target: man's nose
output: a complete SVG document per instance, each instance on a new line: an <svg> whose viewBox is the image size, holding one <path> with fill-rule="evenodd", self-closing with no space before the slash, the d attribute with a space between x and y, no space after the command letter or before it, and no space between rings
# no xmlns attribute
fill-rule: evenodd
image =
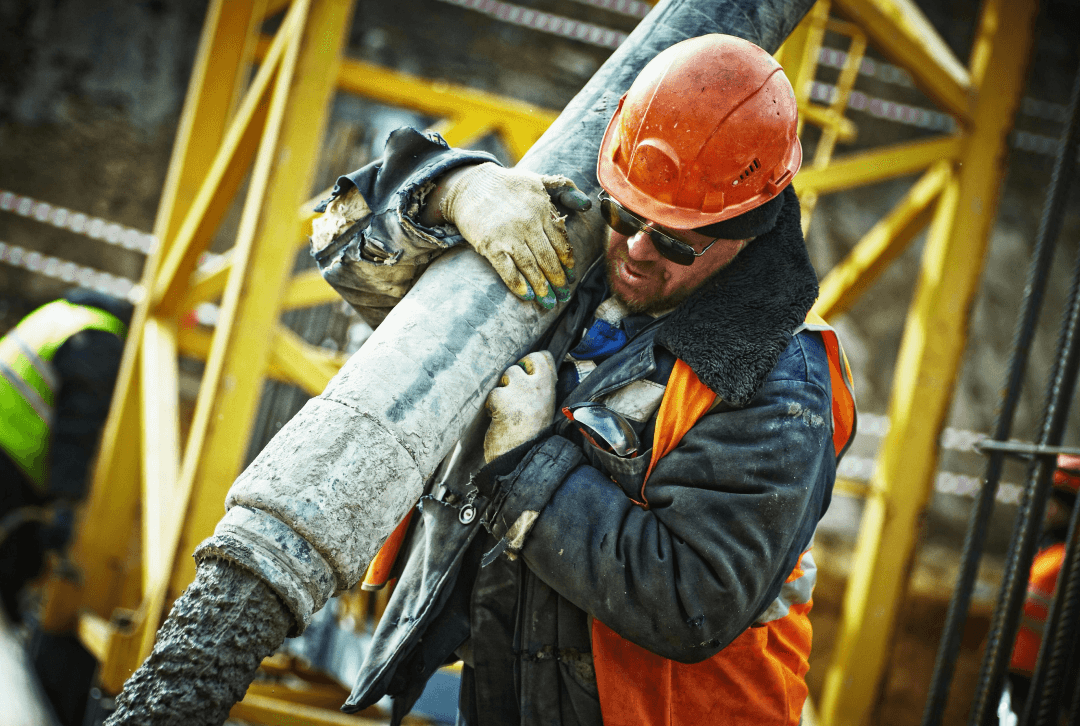
<svg viewBox="0 0 1080 726"><path fill-rule="evenodd" d="M631 259L638 261L654 261L659 258L659 254L649 236L647 231L643 230L639 231L627 239L628 255Z"/></svg>

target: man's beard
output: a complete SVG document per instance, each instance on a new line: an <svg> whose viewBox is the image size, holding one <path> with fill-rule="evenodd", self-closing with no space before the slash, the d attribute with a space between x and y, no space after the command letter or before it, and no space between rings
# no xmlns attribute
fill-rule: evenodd
<svg viewBox="0 0 1080 726"><path fill-rule="evenodd" d="M658 292L642 295L634 299L630 299L619 290L619 286L627 284L618 278L615 268L617 261L610 255L605 256L605 269L607 277L608 287L616 298L631 312L637 314L643 313L657 316L671 311L680 305L696 291L696 287L691 289L681 288L666 296ZM661 279L661 288L663 283Z"/></svg>

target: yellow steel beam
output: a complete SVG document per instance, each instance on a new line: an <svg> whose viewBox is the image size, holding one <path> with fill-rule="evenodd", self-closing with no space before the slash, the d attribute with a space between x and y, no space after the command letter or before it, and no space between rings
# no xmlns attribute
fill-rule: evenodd
<svg viewBox="0 0 1080 726"><path fill-rule="evenodd" d="M181 468L180 494L188 505L170 579L169 599L176 596L194 575L194 564L188 556L198 542L210 534L221 515L224 494L240 469L271 352L271 333L277 325L278 303L294 263L296 246L282 242L300 237L300 223L296 211L307 198L337 74L339 53L353 4L331 0L294 0L290 13L297 13L297 27L282 57L263 138L254 167L232 257L234 268L225 289L211 349L208 357Z"/></svg>
<svg viewBox="0 0 1080 726"><path fill-rule="evenodd" d="M868 496L870 488L867 483L849 479L837 478L834 483L832 494L862 499Z"/></svg>
<svg viewBox="0 0 1080 726"><path fill-rule="evenodd" d="M835 128L838 141L848 143L854 141L857 136L857 128L854 122L831 109L808 102L805 106L800 107L799 112L801 120L810 122L819 127L828 127Z"/></svg>
<svg viewBox="0 0 1080 726"><path fill-rule="evenodd" d="M246 41L262 17L262 0L244 2L213 0L207 14L173 149L172 159L163 189L154 229L159 244L166 246L174 240L187 213L213 163L216 151L224 138L231 112L246 82L247 65L254 52L252 44Z"/></svg>
<svg viewBox="0 0 1080 726"><path fill-rule="evenodd" d="M845 62L835 86L835 97L829 105L828 111L832 119L842 119L862 61L866 47L866 35L860 30L848 23L841 26L848 33L850 40ZM840 137L840 126L839 121L824 125L816 145L812 168L823 169L829 165L836 145ZM802 228L805 234L809 229L811 218L820 194L814 190L807 190L801 197ZM831 30L836 30L836 24L830 23L826 26Z"/></svg>
<svg viewBox="0 0 1080 726"><path fill-rule="evenodd" d="M177 311L182 314L192 310L202 303L216 300L223 293L230 275L233 269L230 250L223 255L220 263L212 269L206 270L198 270L191 275L189 286L184 292L181 300L176 306Z"/></svg>
<svg viewBox="0 0 1080 726"><path fill-rule="evenodd" d="M248 692L244 699L233 707L230 713L230 718L271 726L377 726L385 722L342 713L338 711L325 709L256 694Z"/></svg>
<svg viewBox="0 0 1080 726"><path fill-rule="evenodd" d="M333 186L322 191L313 197L309 199L301 206L300 215L302 233L297 242L298 246L305 247L309 245L309 238L312 233L312 222L320 214L313 210L321 201L328 198L332 192Z"/></svg>
<svg viewBox="0 0 1080 726"><path fill-rule="evenodd" d="M310 345L298 335L289 329L279 325L274 331L271 352L271 360L276 367L284 371L289 380L297 385L311 396L319 395L342 365L315 346Z"/></svg>
<svg viewBox="0 0 1080 726"><path fill-rule="evenodd" d="M128 665L132 660L133 650L138 645L131 635L131 629L128 625L105 619L90 611L84 611L79 614L75 629L80 641L101 665L96 675L97 683L109 693L118 693L133 670Z"/></svg>
<svg viewBox="0 0 1080 726"><path fill-rule="evenodd" d="M184 292L181 302L174 307L180 313L194 309L199 304L217 299L223 291L232 268L231 250L221 256L220 264L209 270L196 270L192 275L188 289ZM296 300L290 304L292 287L286 294L286 298L282 308L287 309L339 301L340 297L335 293L331 295L324 291L333 289L327 285L320 291L314 281L307 279L308 272L293 280L298 283ZM298 247L308 247L312 221L318 214L312 210L318 203L329 196L333 189L327 189L303 203L299 211L301 228L301 232L296 241ZM312 302L301 302L309 298Z"/></svg>
<svg viewBox="0 0 1080 726"><path fill-rule="evenodd" d="M293 276L290 280L281 304L282 310L288 310L340 302L341 298L338 294L323 278L317 270L309 270Z"/></svg>
<svg viewBox="0 0 1080 726"><path fill-rule="evenodd" d="M448 144L459 147L467 147L498 128L490 114L472 113L474 114L465 114L436 123L432 129L441 135Z"/></svg>
<svg viewBox="0 0 1080 726"><path fill-rule="evenodd" d="M818 58L829 13L829 0L818 0L785 41L775 56L791 80L800 114L797 130L801 137L805 113L816 113L808 110L812 105L809 100Z"/></svg>
<svg viewBox="0 0 1080 726"><path fill-rule="evenodd" d="M826 194L921 172L939 161L957 159L962 147L962 139L957 136L947 136L923 141L909 142L844 156L832 160L829 166L820 169L812 168L801 170L793 182L800 194L806 191Z"/></svg>
<svg viewBox="0 0 1080 726"><path fill-rule="evenodd" d="M852 572L845 596L842 618L820 705L821 720L831 726L861 726L870 722L886 671L898 614L917 545L923 513L932 493L938 457L938 440L949 409L964 350L971 307L978 285L1003 178L1008 134L1021 97L1034 29L1037 0L987 0L983 8L976 46L989 48L984 57L973 56L983 67L974 67L972 76L981 89L962 151L961 165L940 196L923 255L923 262L898 355L889 412L891 426L879 454L857 541Z"/></svg>
<svg viewBox="0 0 1080 726"><path fill-rule="evenodd" d="M866 36L855 29L851 36L846 61L837 81L835 96L828 109L833 119L842 118L855 82L866 47ZM814 163L816 167L828 165L840 136L839 123L832 123L825 126L816 147Z"/></svg>
<svg viewBox="0 0 1080 726"><path fill-rule="evenodd" d="M935 202L951 175L951 161L941 161L924 174L887 216L881 219L859 242L846 258L832 269L821 282L820 292L813 310L826 319L832 319L847 312L885 269L905 250L910 242L930 220Z"/></svg>
<svg viewBox="0 0 1080 726"><path fill-rule="evenodd" d="M538 140L549 124L545 122L542 129L541 125L528 120L517 119L503 122L498 128L499 134L513 160L520 160Z"/></svg>
<svg viewBox="0 0 1080 726"><path fill-rule="evenodd" d="M493 118L500 129L509 126L530 130L534 139L538 138L557 117L558 112L513 99L445 82L434 82L353 59L343 59L337 83L342 90L393 105L409 107L430 115L455 117L477 115Z"/></svg>
<svg viewBox="0 0 1080 726"><path fill-rule="evenodd" d="M202 328L188 328L179 330L178 339L178 349L181 354L204 361L209 357L212 341L212 333ZM317 362L320 370L333 366L336 372L349 358L346 354L330 351L305 343L304 355ZM290 369L284 366L272 354L267 371L267 377L280 382L299 385L290 373ZM322 392L321 388L312 395Z"/></svg>
<svg viewBox="0 0 1080 726"><path fill-rule="evenodd" d="M269 94L282 56L295 24L295 13L290 11L243 101L236 117L231 124L208 172L195 197L176 239L166 253L150 290L151 303L162 318L178 314L176 307L200 256L206 250L246 176L248 167L257 149L269 106Z"/></svg>
<svg viewBox="0 0 1080 726"><path fill-rule="evenodd" d="M910 71L918 87L944 110L966 123L970 120L973 103L972 82L969 73L912 0L836 0L836 7L860 26L884 54Z"/></svg>
<svg viewBox="0 0 1080 726"><path fill-rule="evenodd" d="M292 277L281 302L281 310L288 310L338 302L342 299L315 269L299 273ZM178 306L178 310L185 311L191 310L202 303L212 301L219 297L223 291L233 268L230 256L225 256L221 265L210 271L198 272L193 275L191 285L185 293L182 301ZM305 238L303 244L308 244Z"/></svg>
<svg viewBox="0 0 1080 726"><path fill-rule="evenodd" d="M99 662L104 661L108 656L116 629L110 622L87 610L78 618L77 633L82 644Z"/></svg>
<svg viewBox="0 0 1080 726"><path fill-rule="evenodd" d="M558 116L558 112L506 97L440 81L432 81L353 59L342 59L337 84L341 90L392 105L410 108L439 118L466 119L474 132L483 125L476 120L489 119L491 128L499 132L511 153L520 158ZM257 53L265 52L269 42L263 38Z"/></svg>
<svg viewBox="0 0 1080 726"><path fill-rule="evenodd" d="M144 325L141 357L142 389L155 394L142 397L142 436L143 486L142 497L143 571L144 591L149 591L153 582L168 563L168 550L162 536L166 520L176 516L170 509L179 471L180 450L179 379L175 325L150 316Z"/></svg>
<svg viewBox="0 0 1080 726"><path fill-rule="evenodd" d="M142 398L143 470L142 505L142 546L144 604L140 611L137 626L124 635L138 643L123 643L127 653L104 659L104 670L117 673L121 684L131 670L151 652L156 632L156 621L151 616L161 610L164 589L162 585L167 577L172 543L168 535L178 512L174 510L174 500L179 472L180 449L179 378L175 324L151 316L146 319L141 357L142 390L154 392Z"/></svg>
<svg viewBox="0 0 1080 726"><path fill-rule="evenodd" d="M300 705L337 710L348 697L350 691L335 683L313 683L303 680L301 676L282 680L263 681L257 679L249 685L246 695L283 700ZM284 674L291 676L296 675L287 669ZM265 671L265 661L261 669Z"/></svg>
<svg viewBox="0 0 1080 726"><path fill-rule="evenodd" d="M138 521L141 466L139 354L143 324L149 311L146 299L135 310L107 422L104 430L86 504L69 555L81 570L81 583L54 577L47 586L41 624L47 630L61 631L74 628L80 606L105 615L121 604L132 561L128 554L129 541L115 523ZM207 13L154 228L159 244L146 263L141 284L149 290L164 251L175 237L197 191L212 164L216 149L224 135L229 109L243 81L245 45L236 43L236 37L250 31L259 3L213 0Z"/></svg>
<svg viewBox="0 0 1080 726"><path fill-rule="evenodd" d="M290 5L291 0L267 0L266 6L263 15L264 19L272 17L280 12Z"/></svg>

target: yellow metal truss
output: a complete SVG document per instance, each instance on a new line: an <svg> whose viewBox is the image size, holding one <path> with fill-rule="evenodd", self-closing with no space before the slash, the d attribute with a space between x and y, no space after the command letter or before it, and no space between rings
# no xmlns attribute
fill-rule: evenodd
<svg viewBox="0 0 1080 726"><path fill-rule="evenodd" d="M244 82L256 57L258 33L268 9L264 1L214 0L208 14L155 230L160 248L149 258L143 277L146 299L137 307L87 506L72 553L83 574L78 581L53 580L42 616L46 629L75 629L101 662L100 685L114 693L149 652L165 608L194 577L190 552L220 518L224 493L240 468L264 378L270 376L294 382L312 393L319 392L340 366L340 359L305 343L278 323L304 222L298 211L308 197L340 61L340 49L350 23L352 4L333 0L294 0L249 85ZM193 271L243 184L247 189L235 243L214 287ZM178 355L182 352L204 356L206 363L186 443L180 440ZM200 285L207 295L220 295L218 323L212 331L188 328L180 322ZM300 301L310 300L310 281L298 283Z"/></svg>
<svg viewBox="0 0 1080 726"><path fill-rule="evenodd" d="M556 117L556 111L339 57L352 3L323 0L212 0L154 230L160 247L148 260L142 283L148 294L136 311L90 494L71 555L82 577L50 580L42 622L48 630L75 631L101 664L100 684L114 694L148 653L166 608L195 575L190 553L220 519L226 490L239 472L264 379L288 381L315 396L341 366L344 357L308 344L278 322L281 311L336 301L338 296L313 271L291 276L294 256L310 228L312 171L334 88L428 113L451 144L465 145L488 133L498 134L513 157L521 156ZM889 413L893 422L870 486L840 482L840 487L868 497L835 653L820 704L821 723L861 726L869 721L888 663L889 648L918 539L918 522L932 492L938 441L951 398L1003 174L1006 139L1018 103L1031 41L1035 0L985 0L979 29L968 65L958 61L911 0L820 0L776 55L794 83L802 120L821 128L816 150L794 181L805 206L805 225L819 196L899 177L921 175L900 201L823 280L816 310L827 319L845 313L927 224L930 229L901 347ZM958 122L957 133L837 157L836 144L854 139L857 127L844 113L864 51L869 44L909 71L920 89ZM233 714L259 723L345 723L316 699L254 687ZM848 58L830 105L811 103L809 91L826 31L848 37ZM235 244L215 269L196 267L245 181L248 188ZM191 427L183 441L178 404L180 354L206 360ZM221 301L214 330L184 324L185 312L206 301ZM286 11L273 38L260 34L265 17Z"/></svg>
<svg viewBox="0 0 1080 726"><path fill-rule="evenodd" d="M924 142L862 155L795 178L801 190L813 192L884 178L903 168L906 173L927 170L895 208L861 239L852 253L824 278L816 309L824 318L845 311L926 224L930 226L896 364L889 411L891 425L878 456L865 507L836 643L819 704L819 720L828 725L859 726L871 722L884 680L900 608L917 547L923 513L931 497L938 458L939 441L959 374L973 300L978 288L1005 169L1008 137L1021 96L1030 54L1037 4L1035 0L985 0L968 66L960 64L913 3L881 0L837 0L835 8L858 24L881 51L910 71L919 88L955 117L960 130L950 138Z"/></svg>

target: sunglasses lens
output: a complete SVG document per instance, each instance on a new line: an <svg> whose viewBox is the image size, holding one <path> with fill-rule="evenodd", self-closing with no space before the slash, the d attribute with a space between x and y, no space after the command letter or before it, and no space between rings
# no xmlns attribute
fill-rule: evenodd
<svg viewBox="0 0 1080 726"><path fill-rule="evenodd" d="M679 241L657 232L653 231L650 237L657 251L664 257L670 261L683 266L687 266L692 265L696 258L693 248Z"/></svg>
<svg viewBox="0 0 1080 726"><path fill-rule="evenodd" d="M649 237L657 251L666 259L679 265L686 266L692 265L696 257L693 248L658 231L646 228L642 220L635 217L609 198L601 196L601 211L606 223L617 233L629 237L634 235L643 230L647 230Z"/></svg>
<svg viewBox="0 0 1080 726"><path fill-rule="evenodd" d="M631 236L639 231L642 226L639 222L628 215L617 205L607 198L601 199L601 210L606 223L615 231L620 234L626 236Z"/></svg>

